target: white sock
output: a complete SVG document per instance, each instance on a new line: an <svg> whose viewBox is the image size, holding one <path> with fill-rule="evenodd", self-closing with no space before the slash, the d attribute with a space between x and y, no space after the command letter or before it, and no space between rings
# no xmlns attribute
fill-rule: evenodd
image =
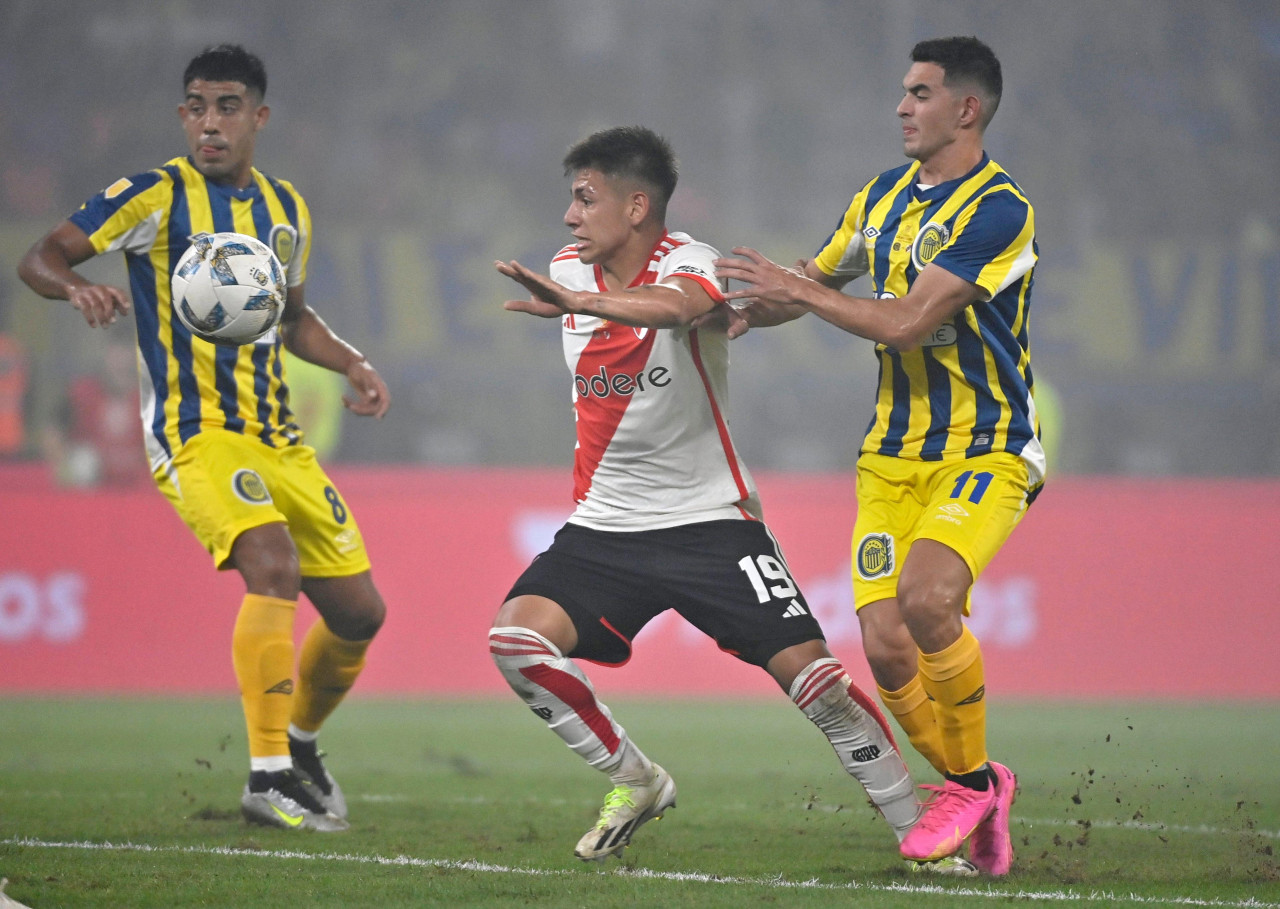
<svg viewBox="0 0 1280 909"><path fill-rule="evenodd" d="M304 742L314 742L318 739L319 731L309 732L301 729L292 723L290 723L287 732L289 738Z"/></svg>
<svg viewBox="0 0 1280 909"><path fill-rule="evenodd" d="M576 753L594 767L609 775L614 784L645 785L653 779L654 771L651 762L629 739L625 730L613 720L610 710L597 699L590 681L572 661L564 657L550 641L530 629L519 627L491 628L489 639L491 656L510 686L535 713Z"/></svg>
<svg viewBox="0 0 1280 909"><path fill-rule="evenodd" d="M873 702L852 683L839 661L833 658L823 658L810 664L795 678L789 694L800 709L827 736L846 771L862 784L868 796L893 829L900 842L921 815L912 779L883 716Z"/></svg>
<svg viewBox="0 0 1280 909"><path fill-rule="evenodd" d="M292 769L293 763L289 755L282 756L250 757L251 771L258 771L277 772Z"/></svg>

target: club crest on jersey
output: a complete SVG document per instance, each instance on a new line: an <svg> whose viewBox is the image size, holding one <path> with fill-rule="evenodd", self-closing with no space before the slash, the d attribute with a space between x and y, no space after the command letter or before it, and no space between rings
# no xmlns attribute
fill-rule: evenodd
<svg viewBox="0 0 1280 909"><path fill-rule="evenodd" d="M911 249L912 261L917 271L923 270L946 244L950 237L950 230L943 224L935 222L928 222L915 238Z"/></svg>
<svg viewBox="0 0 1280 909"><path fill-rule="evenodd" d="M232 487L237 497L250 504L266 504L272 501L270 494L260 477L254 470L242 469L233 474Z"/></svg>
<svg viewBox="0 0 1280 909"><path fill-rule="evenodd" d="M881 533L865 535L858 545L856 552L856 569L862 578L868 580L892 574L894 567L894 541L892 535Z"/></svg>
<svg viewBox="0 0 1280 909"><path fill-rule="evenodd" d="M297 231L289 224L277 224L272 227L269 237L268 245L287 272L297 244Z"/></svg>

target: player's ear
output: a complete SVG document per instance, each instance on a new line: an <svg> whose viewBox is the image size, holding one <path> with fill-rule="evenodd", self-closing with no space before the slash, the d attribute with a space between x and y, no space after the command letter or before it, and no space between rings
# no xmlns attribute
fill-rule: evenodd
<svg viewBox="0 0 1280 909"><path fill-rule="evenodd" d="M650 211L650 202L647 192L636 190L630 194L629 220L633 226L637 226L644 222Z"/></svg>
<svg viewBox="0 0 1280 909"><path fill-rule="evenodd" d="M260 129L264 127L268 121L270 113L270 108L265 104L260 104L256 110L254 115L255 119L255 129Z"/></svg>

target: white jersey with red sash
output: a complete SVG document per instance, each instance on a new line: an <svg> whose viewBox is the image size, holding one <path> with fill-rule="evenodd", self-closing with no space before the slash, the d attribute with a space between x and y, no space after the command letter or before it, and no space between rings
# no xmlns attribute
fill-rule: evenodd
<svg viewBox="0 0 1280 909"><path fill-rule="evenodd" d="M760 520L762 515L755 485L734 446L728 431L728 340L723 330L634 328L592 316L568 315L562 318L565 359L573 376L577 438L574 473L574 498L578 506L569 521L594 529L618 531L649 530L719 519ZM712 262L720 253L682 233L668 233L656 246L648 265L630 286L660 283L676 275L698 281L715 301L723 300ZM571 290L605 290L600 268L582 263L571 245L554 256L549 275Z"/></svg>

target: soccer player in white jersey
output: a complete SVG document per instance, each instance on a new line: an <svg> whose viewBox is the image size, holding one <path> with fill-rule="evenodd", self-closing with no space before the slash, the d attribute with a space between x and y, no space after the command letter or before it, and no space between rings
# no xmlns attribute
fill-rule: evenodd
<svg viewBox="0 0 1280 909"><path fill-rule="evenodd" d="M665 227L665 210L677 180L676 162L666 141L645 127L624 127L597 132L569 150L563 162L573 197L564 219L575 240L554 257L548 277L514 262L495 262L497 270L527 288L531 298L505 302L505 309L560 320L577 421L574 479L575 511L550 545L517 580L494 620L489 639L493 660L515 692L577 754L613 781L596 824L581 837L574 854L587 861L621 854L639 826L675 805L676 787L670 775L643 752L600 700L575 659L617 666L628 660L634 635L658 614L671 607L730 653L767 671L829 739L846 770L861 784L901 840L920 814L914 786L884 718L833 657L766 524L751 476L740 461L727 429L727 334L721 329L692 329L691 323L724 300L712 266L717 250Z"/></svg>

